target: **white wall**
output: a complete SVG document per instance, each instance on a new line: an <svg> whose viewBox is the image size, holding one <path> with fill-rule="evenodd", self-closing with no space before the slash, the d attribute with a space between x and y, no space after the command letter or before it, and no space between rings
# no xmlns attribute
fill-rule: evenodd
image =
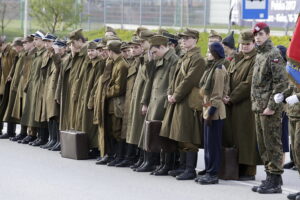
<svg viewBox="0 0 300 200"><path fill-rule="evenodd" d="M230 6L231 0L208 0L210 3L209 19L209 23L212 24L228 24L228 20L229 16Z"/></svg>

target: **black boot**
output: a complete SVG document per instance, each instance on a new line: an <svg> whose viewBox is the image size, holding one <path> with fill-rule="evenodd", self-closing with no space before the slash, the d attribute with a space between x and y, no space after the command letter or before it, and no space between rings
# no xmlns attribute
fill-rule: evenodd
<svg viewBox="0 0 300 200"><path fill-rule="evenodd" d="M118 142L117 145L117 151L115 159L108 163L107 162L107 166L115 166L120 163L124 160L124 151L126 144L125 140L122 140Z"/></svg>
<svg viewBox="0 0 300 200"><path fill-rule="evenodd" d="M16 135L15 131L16 129L16 124L8 122L7 125L7 133L0 136L0 139L8 139L12 137L15 137Z"/></svg>
<svg viewBox="0 0 300 200"><path fill-rule="evenodd" d="M21 130L20 134L10 139L12 141L22 141L27 135L27 127L22 125L21 126Z"/></svg>
<svg viewBox="0 0 300 200"><path fill-rule="evenodd" d="M126 154L125 159L121 162L115 165L117 167L129 167L133 165L136 158L136 145L131 144L127 144Z"/></svg>
<svg viewBox="0 0 300 200"><path fill-rule="evenodd" d="M0 137L3 133L3 122L0 122Z"/></svg>
<svg viewBox="0 0 300 200"><path fill-rule="evenodd" d="M104 155L106 156L102 157L102 159L97 161L96 164L99 165L105 165L113 160L113 156L109 155Z"/></svg>
<svg viewBox="0 0 300 200"><path fill-rule="evenodd" d="M89 151L88 155L89 159L95 159L100 156L100 152L99 152L98 148L91 148Z"/></svg>
<svg viewBox="0 0 300 200"><path fill-rule="evenodd" d="M49 142L46 145L42 146L41 147L45 149L49 149L53 147L54 147L54 146L57 142L58 130L59 132L58 127L58 122L54 120L50 120L49 123L49 132L50 138Z"/></svg>
<svg viewBox="0 0 300 200"><path fill-rule="evenodd" d="M58 127L59 127L58 121L56 124L55 130L56 128L55 134L56 132L56 142L53 146L48 148L48 150L55 151L60 151L61 149L60 136L60 132Z"/></svg>
<svg viewBox="0 0 300 200"><path fill-rule="evenodd" d="M158 165L159 159L159 153L147 152L146 153L146 160L145 164L135 170L137 172L150 172L154 170L155 170L156 166L157 163Z"/></svg>
<svg viewBox="0 0 300 200"><path fill-rule="evenodd" d="M141 152L143 155L143 159L139 166L137 168L133 168L133 171L136 171L137 169L141 168L146 164L148 160L148 156L149 156L147 152L143 150Z"/></svg>
<svg viewBox="0 0 300 200"><path fill-rule="evenodd" d="M165 153L164 159L165 159L163 167L158 170L153 174L156 176L163 176L168 175L168 173L169 171L174 169L175 161L175 153Z"/></svg>
<svg viewBox="0 0 300 200"><path fill-rule="evenodd" d="M140 167L143 163L144 159L144 151L140 149L139 152L139 157L136 163L130 166L131 169L136 169Z"/></svg>
<svg viewBox="0 0 300 200"><path fill-rule="evenodd" d="M266 172L266 179L261 181L261 184L258 186L253 186L252 189L253 192L257 192L258 188L262 187L266 187L264 186L268 183L266 182L269 182L270 178L270 173L268 172Z"/></svg>
<svg viewBox="0 0 300 200"><path fill-rule="evenodd" d="M179 174L183 173L186 167L186 152L180 152L180 163L179 168L178 168L174 170L169 171L168 174L174 177L178 176Z"/></svg>
<svg viewBox="0 0 300 200"><path fill-rule="evenodd" d="M293 193L288 195L287 198L290 200L296 200L296 197L299 196L300 196L300 192L296 192L298 193Z"/></svg>
<svg viewBox="0 0 300 200"><path fill-rule="evenodd" d="M36 140L36 136L33 136L30 135L26 136L23 140L19 140L18 143L24 144L28 144L30 142L34 142L32 141Z"/></svg>
<svg viewBox="0 0 300 200"><path fill-rule="evenodd" d="M196 173L195 169L197 164L197 159L198 153L196 152L186 152L186 170L185 168L184 172L177 176L176 177L177 180L194 180L192 179L196 178Z"/></svg>
<svg viewBox="0 0 300 200"><path fill-rule="evenodd" d="M282 193L281 184L281 179L282 181L281 175L274 174L270 174L270 181L267 182L264 187L259 187L257 190L258 193L263 194L269 194L278 193Z"/></svg>
<svg viewBox="0 0 300 200"><path fill-rule="evenodd" d="M48 141L49 135L48 128L39 128L38 134L40 135L40 140L32 144L32 146L40 146L46 144Z"/></svg>
<svg viewBox="0 0 300 200"><path fill-rule="evenodd" d="M48 148L49 144L52 143L53 137L53 133L51 129L52 129L52 125L50 121L49 120L48 125L49 139L47 143L43 145L42 145L39 147L44 149Z"/></svg>
<svg viewBox="0 0 300 200"><path fill-rule="evenodd" d="M162 168L163 168L163 167L165 164L165 154L167 153L163 152L160 152L160 163L158 167L153 171L149 174L152 175L153 175Z"/></svg>
<svg viewBox="0 0 300 200"><path fill-rule="evenodd" d="M296 164L292 161L289 162L285 164L284 164L283 168L286 169L292 169L295 165Z"/></svg>

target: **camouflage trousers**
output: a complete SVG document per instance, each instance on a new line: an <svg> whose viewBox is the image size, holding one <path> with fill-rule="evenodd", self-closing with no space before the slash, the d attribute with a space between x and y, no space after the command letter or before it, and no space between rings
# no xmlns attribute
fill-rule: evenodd
<svg viewBox="0 0 300 200"><path fill-rule="evenodd" d="M282 162L283 158L283 151L281 139L281 112L277 112L273 115L269 116L265 116L255 112L255 117L256 131L258 147L259 153L264 164L266 172L274 174L282 174L283 172Z"/></svg>
<svg viewBox="0 0 300 200"><path fill-rule="evenodd" d="M294 161L296 166L297 166L299 174L300 174L300 119L291 119L290 117L289 122L289 134L291 137L291 143L293 155Z"/></svg>

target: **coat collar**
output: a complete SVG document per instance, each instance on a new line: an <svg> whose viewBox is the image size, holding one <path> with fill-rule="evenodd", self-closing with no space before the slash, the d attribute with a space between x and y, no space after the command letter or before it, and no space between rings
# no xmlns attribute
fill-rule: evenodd
<svg viewBox="0 0 300 200"><path fill-rule="evenodd" d="M273 44L271 40L269 39L267 40L266 41L266 42L260 46L257 46L257 49L258 53L263 53L269 51L273 48Z"/></svg>

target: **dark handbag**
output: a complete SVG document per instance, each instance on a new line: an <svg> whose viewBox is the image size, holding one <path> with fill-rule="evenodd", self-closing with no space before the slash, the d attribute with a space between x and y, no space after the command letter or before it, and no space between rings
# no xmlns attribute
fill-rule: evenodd
<svg viewBox="0 0 300 200"><path fill-rule="evenodd" d="M222 161L219 173L219 178L225 180L238 180L239 178L239 173L238 154L238 150L234 147L226 147L222 148Z"/></svg>
<svg viewBox="0 0 300 200"><path fill-rule="evenodd" d="M62 131L60 132L61 144L61 156L65 158L67 158L79 160L88 159L89 148L87 135L85 133L72 130L73 131L67 130L69 131Z"/></svg>
<svg viewBox="0 0 300 200"><path fill-rule="evenodd" d="M159 134L160 134L160 130L162 125L162 121L154 120L152 121L146 121L145 137L144 144L145 150L149 152L160 152L161 150L161 142Z"/></svg>

